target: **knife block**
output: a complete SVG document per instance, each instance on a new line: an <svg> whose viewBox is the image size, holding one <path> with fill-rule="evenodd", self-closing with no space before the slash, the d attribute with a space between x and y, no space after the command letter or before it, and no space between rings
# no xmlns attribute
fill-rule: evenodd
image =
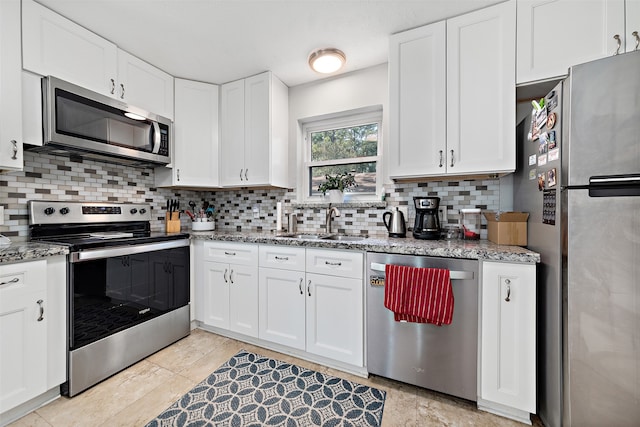
<svg viewBox="0 0 640 427"><path fill-rule="evenodd" d="M165 219L165 225L167 233L175 233L180 232L181 227L181 223L179 217L179 212L173 212L171 213L167 213Z"/></svg>

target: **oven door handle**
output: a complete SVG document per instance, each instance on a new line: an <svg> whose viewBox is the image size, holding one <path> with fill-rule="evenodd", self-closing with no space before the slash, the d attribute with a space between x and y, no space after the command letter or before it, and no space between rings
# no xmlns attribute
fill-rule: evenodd
<svg viewBox="0 0 640 427"><path fill-rule="evenodd" d="M182 247L189 246L189 239L181 239L155 243L126 246L121 246L88 250L86 251L74 252L70 254L70 262L74 263L107 258L129 255L155 251Z"/></svg>

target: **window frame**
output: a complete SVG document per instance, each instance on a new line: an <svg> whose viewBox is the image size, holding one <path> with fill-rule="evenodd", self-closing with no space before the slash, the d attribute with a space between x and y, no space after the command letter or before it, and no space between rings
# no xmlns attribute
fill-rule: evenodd
<svg viewBox="0 0 640 427"><path fill-rule="evenodd" d="M382 106L369 108L310 118L301 122L302 170L301 184L298 189L299 200L306 202L322 202L326 199L321 195L309 195L310 168L315 167L357 163L376 162L376 187L375 192L362 194L351 192L345 192L348 201L358 202L379 201L382 188L382 157L383 115ZM377 155L373 156L317 161L311 161L310 133L358 126L377 122L378 128Z"/></svg>

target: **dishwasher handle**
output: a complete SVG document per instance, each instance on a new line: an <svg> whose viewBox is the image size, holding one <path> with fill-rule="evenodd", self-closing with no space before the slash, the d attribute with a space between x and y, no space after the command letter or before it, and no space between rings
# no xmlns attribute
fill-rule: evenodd
<svg viewBox="0 0 640 427"><path fill-rule="evenodd" d="M470 280L474 279L474 271L462 271L450 270L450 280ZM384 274L385 270L386 264L380 263L373 263L373 261L370 265L370 268L372 271L383 272Z"/></svg>

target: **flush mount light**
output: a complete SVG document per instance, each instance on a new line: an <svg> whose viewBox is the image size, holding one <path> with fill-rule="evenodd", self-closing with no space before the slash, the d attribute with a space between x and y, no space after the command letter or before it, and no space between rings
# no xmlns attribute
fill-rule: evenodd
<svg viewBox="0 0 640 427"><path fill-rule="evenodd" d="M346 61L346 55L341 51L334 48L328 48L326 49L320 49L311 53L308 60L309 65L315 72L326 74L332 73L342 68Z"/></svg>
<svg viewBox="0 0 640 427"><path fill-rule="evenodd" d="M129 118L140 121L146 120L146 118L140 115L133 113L129 112L125 112L124 115Z"/></svg>

